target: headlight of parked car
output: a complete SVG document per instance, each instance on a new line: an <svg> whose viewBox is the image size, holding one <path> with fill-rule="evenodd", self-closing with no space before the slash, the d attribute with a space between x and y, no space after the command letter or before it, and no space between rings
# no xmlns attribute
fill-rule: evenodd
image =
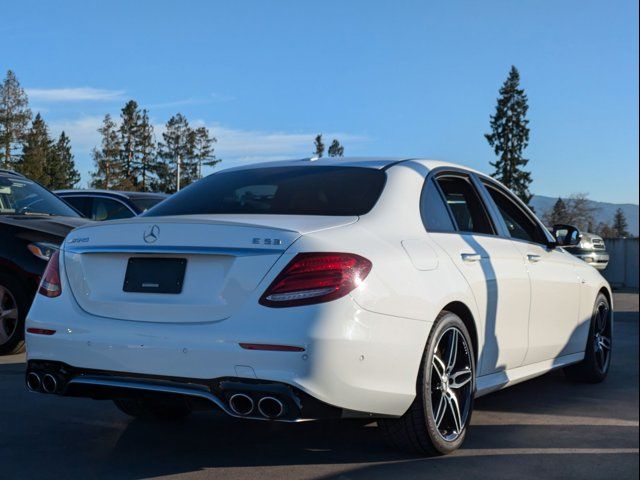
<svg viewBox="0 0 640 480"><path fill-rule="evenodd" d="M45 242L35 242L37 243L32 243L27 246L28 250L37 257L43 260L48 261L55 252L59 250L59 245L54 244Z"/></svg>
<svg viewBox="0 0 640 480"><path fill-rule="evenodd" d="M589 241L584 240L580 242L578 246L579 248L589 250L593 248L593 244Z"/></svg>

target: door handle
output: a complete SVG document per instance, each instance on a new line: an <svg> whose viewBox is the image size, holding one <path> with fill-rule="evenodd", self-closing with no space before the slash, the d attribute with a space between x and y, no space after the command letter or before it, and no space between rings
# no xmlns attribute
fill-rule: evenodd
<svg viewBox="0 0 640 480"><path fill-rule="evenodd" d="M462 260L469 263L481 261L482 257L480 254L475 253L462 253L461 256Z"/></svg>
<svg viewBox="0 0 640 480"><path fill-rule="evenodd" d="M528 253L527 258L530 263L535 263L539 262L542 258L541 255L533 254L529 254Z"/></svg>

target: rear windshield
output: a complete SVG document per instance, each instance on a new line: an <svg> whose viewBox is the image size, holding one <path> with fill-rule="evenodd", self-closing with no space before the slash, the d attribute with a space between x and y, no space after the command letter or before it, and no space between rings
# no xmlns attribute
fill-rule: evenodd
<svg viewBox="0 0 640 480"><path fill-rule="evenodd" d="M221 172L207 177L172 196L147 212L143 216L158 216L200 214L267 214L352 216L365 214L374 206L382 191L386 177L383 171L368 168L320 166L296 166L294 167L281 167L261 168Z"/></svg>

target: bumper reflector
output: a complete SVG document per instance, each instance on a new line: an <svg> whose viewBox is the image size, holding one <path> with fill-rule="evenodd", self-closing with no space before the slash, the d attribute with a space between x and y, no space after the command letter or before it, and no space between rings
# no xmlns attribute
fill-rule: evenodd
<svg viewBox="0 0 640 480"><path fill-rule="evenodd" d="M52 335L56 333L56 330L45 329L37 328L27 328L27 333L45 335Z"/></svg>
<svg viewBox="0 0 640 480"><path fill-rule="evenodd" d="M297 346L284 345L266 344L240 343L238 344L244 349L251 350L274 351L299 352L305 351L305 348Z"/></svg>

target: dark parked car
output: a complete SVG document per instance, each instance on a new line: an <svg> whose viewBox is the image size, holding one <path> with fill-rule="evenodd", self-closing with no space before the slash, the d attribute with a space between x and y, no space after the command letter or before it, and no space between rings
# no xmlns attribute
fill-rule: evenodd
<svg viewBox="0 0 640 480"><path fill-rule="evenodd" d="M37 289L41 276L52 253L57 250L69 231L89 222L52 193L38 184L15 172L0 169L0 355L18 352L22 349L24 336L24 320Z"/></svg>
<svg viewBox="0 0 640 480"><path fill-rule="evenodd" d="M99 221L128 218L136 216L149 209L169 196L161 193L115 191L97 190L60 190L54 192L87 218Z"/></svg>

